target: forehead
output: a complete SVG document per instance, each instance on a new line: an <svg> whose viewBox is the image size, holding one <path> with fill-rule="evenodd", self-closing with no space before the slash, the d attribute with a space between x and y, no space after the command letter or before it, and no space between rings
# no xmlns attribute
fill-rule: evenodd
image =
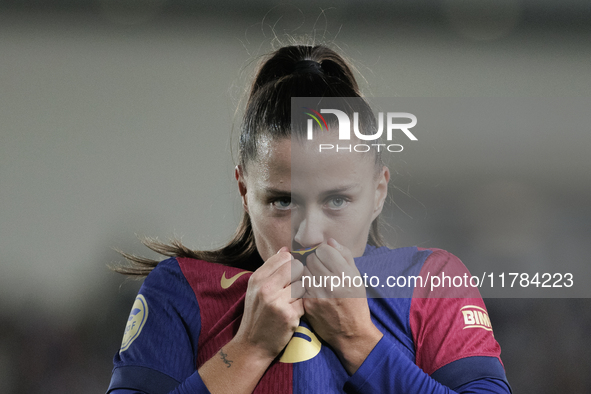
<svg viewBox="0 0 591 394"><path fill-rule="evenodd" d="M327 188L343 183L360 182L364 180L371 179L375 168L375 152L358 152L343 150L319 151L319 144L340 144L340 146L348 146L349 142L345 144L336 137L327 133L312 141L291 139L286 138L274 140L268 137L263 137L259 143L257 158L248 164L249 176L255 177L257 182L268 184L279 184L291 188L297 188L326 185ZM350 144L356 144L352 140Z"/></svg>

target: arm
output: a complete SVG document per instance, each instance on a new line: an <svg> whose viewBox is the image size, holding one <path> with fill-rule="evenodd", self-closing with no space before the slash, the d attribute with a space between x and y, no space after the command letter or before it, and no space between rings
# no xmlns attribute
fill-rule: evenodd
<svg viewBox="0 0 591 394"><path fill-rule="evenodd" d="M111 384L120 387L133 386L137 389L123 388L109 391L109 394L152 394L156 393L181 394L208 394L214 392L236 393L245 392L252 392L270 362L266 363L263 358L248 352L248 349L238 347L232 341L226 345L213 357L200 368L199 372L195 371L188 378L181 382L171 382L167 389L163 383L171 378L152 370L134 379L130 377L130 370L126 371L126 376L121 378L121 382L116 382L115 374ZM210 381L208 386L205 382L203 376ZM235 354L231 358L229 353ZM137 390L140 386L144 390Z"/></svg>
<svg viewBox="0 0 591 394"><path fill-rule="evenodd" d="M232 319L242 316L240 320L231 320L240 324L237 334L227 342L199 342L202 326L201 316L196 296L186 279L180 272L178 264L171 263L172 269L161 263L149 276L139 293L145 294L151 312L145 325L129 347L119 352L115 359L115 367L109 393L116 393L122 390L151 394L170 393L176 394L210 392L252 392L270 364L286 345L299 323L303 310L300 299L291 299L291 273L303 269L300 262L293 262L290 254L284 251L272 257L249 278L245 299L236 314L230 314ZM195 372L196 359L209 345L210 352L202 353L200 357L211 357ZM209 316L204 335L211 335L212 324L217 324ZM216 299L218 283L211 294ZM178 283L182 283L183 290L178 288Z"/></svg>
<svg viewBox="0 0 591 394"><path fill-rule="evenodd" d="M476 294L477 298L421 298L412 300L410 315L410 324L416 351L416 364L405 355L387 338L383 338L371 320L366 299L358 295L354 298L341 298L337 295L321 294L312 289L316 298L304 300L306 314L317 333L330 344L351 377L344 386L347 392L449 393L458 392L490 392L505 393L510 392L499 357L500 349L493 337L488 317L483 320L485 326L465 329L463 316L470 313L468 309L461 310L466 306L475 306L474 310L485 311L482 299ZM308 257L306 270L312 275L335 275L337 268L347 275L355 275L349 251L330 240L328 245L319 247L315 256ZM458 269L463 273L466 269L456 257L442 251L434 254L433 262L426 262L424 266L438 272L444 269L446 273L451 273ZM476 359L484 359L483 363L477 366L472 362Z"/></svg>
<svg viewBox="0 0 591 394"><path fill-rule="evenodd" d="M375 326L372 321L364 287L345 287L331 288L308 286L304 300L305 315L317 334L330 345L349 374L353 374L360 366L376 345L381 339L383 335ZM315 253L308 256L304 274L309 277L324 278L328 276L345 277L354 277L360 275L350 251L331 238L316 249Z"/></svg>
<svg viewBox="0 0 591 394"><path fill-rule="evenodd" d="M300 298L292 298L292 282L301 275L303 268L301 263L293 259L287 248L282 248L278 253L267 260L249 279L246 295L244 313L236 336L198 370L206 385L212 393L251 393L271 363L286 346L296 329L303 314L303 306Z"/></svg>
<svg viewBox="0 0 591 394"><path fill-rule="evenodd" d="M154 394L168 393L195 373L195 350L201 330L200 309L192 289L184 276L176 259L169 259L160 263L145 280L136 299L127 322L121 348L114 357L114 367L108 394L117 390L129 390Z"/></svg>
<svg viewBox="0 0 591 394"><path fill-rule="evenodd" d="M346 383L344 389L348 393L431 393L435 394L468 393L488 393L507 394L511 391L504 380L504 372L497 359L490 357L483 358L481 368L486 369L486 372L474 371L474 362L468 358L464 359L469 363L476 377L472 380L451 389L428 375L399 351L393 343L384 337L373 350L358 370ZM453 375L461 372L462 365L452 363L447 366L448 371L440 371L445 375ZM453 384L453 380L448 376L444 376L447 384ZM439 372L435 371L434 377Z"/></svg>
<svg viewBox="0 0 591 394"><path fill-rule="evenodd" d="M480 393L484 394L487 393L510 393L507 390L507 385L501 380L490 378L485 378L463 385L454 392L458 393L473 394ZM193 394L210 393L204 385L196 385L194 386L187 386L181 391L175 390L175 393L184 394ZM112 391L112 394L146 394L146 393L133 390L123 389ZM359 389L351 385L345 387L346 392L351 393L360 392ZM388 390L388 386L383 389ZM453 393L451 390L447 392Z"/></svg>
<svg viewBox="0 0 591 394"><path fill-rule="evenodd" d="M210 392L205 385L197 372L194 372L191 376L184 381L171 391L153 391L158 389L154 387L149 387L144 391L136 389L124 388L120 388L107 392L110 394L148 394L157 393L180 394L209 394Z"/></svg>

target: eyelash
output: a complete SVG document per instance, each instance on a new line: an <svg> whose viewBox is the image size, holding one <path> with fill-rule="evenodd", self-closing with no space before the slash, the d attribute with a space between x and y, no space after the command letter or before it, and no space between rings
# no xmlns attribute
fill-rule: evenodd
<svg viewBox="0 0 591 394"><path fill-rule="evenodd" d="M346 197L342 196L334 196L327 199L326 205L328 209L336 211L336 210L340 210L347 206L350 201L350 199ZM291 197L281 197L273 199L269 202L273 205L275 209L282 211L286 211L292 209L293 209L293 205ZM342 204L338 206L333 208L329 207L330 203L336 200L341 200ZM290 202L288 206L280 206L279 204L283 202L288 202L286 201Z"/></svg>
<svg viewBox="0 0 591 394"><path fill-rule="evenodd" d="M335 210L340 210L346 207L350 201L351 200L343 196L333 196L328 199L326 204L324 205L328 205L336 200L341 200L342 202L342 204L340 206L333 208L328 207L330 208L328 209Z"/></svg>
<svg viewBox="0 0 591 394"><path fill-rule="evenodd" d="M290 210L291 208L292 203L291 201L291 197L280 197L272 200L271 199L271 203L274 207L276 209L283 211ZM280 202L286 202L284 201L289 201L289 206L287 207L281 207L276 204Z"/></svg>

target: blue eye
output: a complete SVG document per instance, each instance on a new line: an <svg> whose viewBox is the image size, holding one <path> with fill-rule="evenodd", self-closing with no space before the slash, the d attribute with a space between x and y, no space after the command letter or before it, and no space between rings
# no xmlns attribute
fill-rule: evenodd
<svg viewBox="0 0 591 394"><path fill-rule="evenodd" d="M286 210L291 209L291 198L285 197L283 198L279 198L273 201L272 203L274 207L280 210Z"/></svg>
<svg viewBox="0 0 591 394"><path fill-rule="evenodd" d="M341 197L335 197L330 199L328 203L328 207L331 209L339 209L343 208L347 205L347 201L345 198Z"/></svg>

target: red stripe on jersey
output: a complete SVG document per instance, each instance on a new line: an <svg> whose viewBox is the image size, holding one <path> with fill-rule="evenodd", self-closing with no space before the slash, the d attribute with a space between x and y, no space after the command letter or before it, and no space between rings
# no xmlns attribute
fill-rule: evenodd
<svg viewBox="0 0 591 394"><path fill-rule="evenodd" d="M464 285L464 275L470 276L468 270L457 257L443 250L437 249L429 249L434 252L427 258L419 274L428 285L415 288L410 310L410 324L415 346L416 364L428 374L431 374L443 366L459 359L474 356L490 356L500 358L500 347L493 335L486 308L477 288ZM462 277L462 286L454 286L453 279L431 290L430 282L434 276L443 277ZM459 284L457 278L455 283Z"/></svg>
<svg viewBox="0 0 591 394"><path fill-rule="evenodd" d="M188 258L177 258L180 267L185 277L193 290L199 304L201 323L201 329L198 342L197 369L212 357L226 344L234 337L238 330L244 309L245 298L250 272L236 277L245 270ZM254 392L267 394L282 393L291 393L293 386L293 376L292 365L274 362L264 374Z"/></svg>

